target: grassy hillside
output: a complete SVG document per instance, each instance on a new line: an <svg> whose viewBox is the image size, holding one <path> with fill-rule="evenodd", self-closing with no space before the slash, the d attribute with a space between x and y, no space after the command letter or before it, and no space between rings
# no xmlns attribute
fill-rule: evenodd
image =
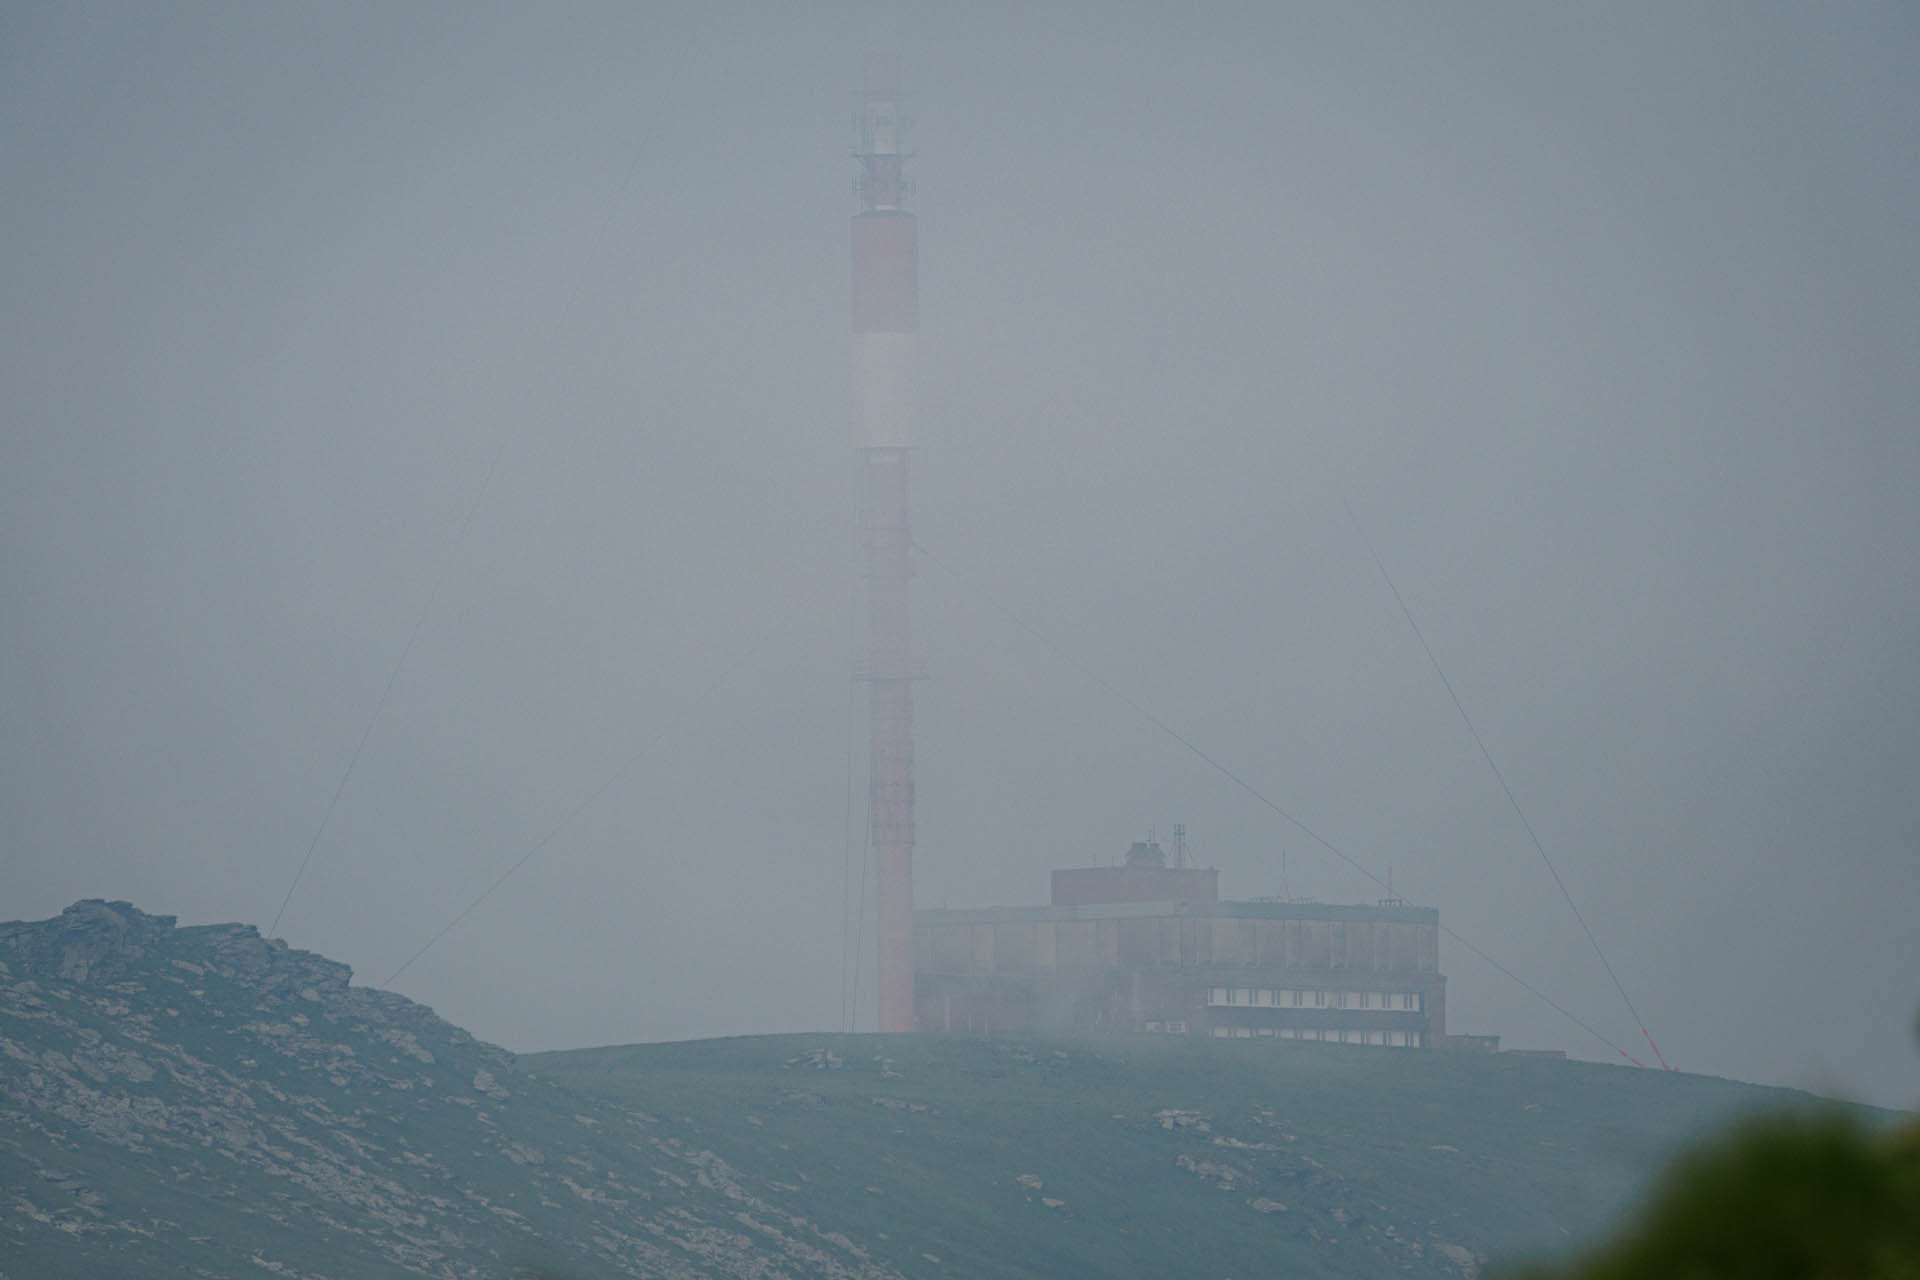
<svg viewBox="0 0 1920 1280"><path fill-rule="evenodd" d="M1464 1271L1486 1256L1561 1249L1606 1225L1677 1143L1737 1111L1800 1096L1721 1080L1553 1060L1437 1054L1299 1042L1196 1041L1143 1036L1074 1043L957 1037L793 1036L547 1053L521 1059L521 1069L594 1099L676 1118L722 1157L766 1175L796 1212L837 1223L902 1273L1000 1276L1343 1275Z"/></svg>
<svg viewBox="0 0 1920 1280"><path fill-rule="evenodd" d="M1045 1277L1469 1274L1484 1257L1559 1249L1602 1227L1673 1146L1736 1111L1800 1096L1723 1081L1574 1063L1287 1042L1118 1037L1074 1043L957 1037L785 1036L510 1056L394 994L350 985L346 968L233 925L183 929L121 903L88 902L48 921L0 925L0 1280L94 1277L504 1277L525 1266L567 1280L598 1276Z"/></svg>

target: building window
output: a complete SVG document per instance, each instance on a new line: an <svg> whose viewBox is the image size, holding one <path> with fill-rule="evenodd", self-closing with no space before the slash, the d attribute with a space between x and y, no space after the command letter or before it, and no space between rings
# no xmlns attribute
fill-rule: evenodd
<svg viewBox="0 0 1920 1280"><path fill-rule="evenodd" d="M1385 1033L1381 1030L1370 1030L1367 1036L1367 1042L1372 1045L1380 1046L1386 1044Z"/></svg>
<svg viewBox="0 0 1920 1280"><path fill-rule="evenodd" d="M1254 994L1252 989L1246 988L1234 988L1233 993L1233 1003L1243 1005L1252 1005L1254 1001Z"/></svg>
<svg viewBox="0 0 1920 1280"><path fill-rule="evenodd" d="M1215 1038L1227 1038L1230 1033L1228 1027L1215 1025L1212 1029L1211 1035Z"/></svg>
<svg viewBox="0 0 1920 1280"><path fill-rule="evenodd" d="M1273 1038L1275 1035L1275 1029L1268 1026L1263 1026L1256 1029L1255 1033L1258 1038Z"/></svg>
<svg viewBox="0 0 1920 1280"><path fill-rule="evenodd" d="M1315 990L1314 995L1314 1001L1315 1007L1326 1008L1328 993L1324 990Z"/></svg>
<svg viewBox="0 0 1920 1280"><path fill-rule="evenodd" d="M1297 1029L1289 1027L1284 1027L1279 1030L1279 1038L1286 1039L1297 1039L1299 1034Z"/></svg>
<svg viewBox="0 0 1920 1280"><path fill-rule="evenodd" d="M1251 1038L1251 1028L1244 1026L1234 1027L1232 1033L1235 1038Z"/></svg>
<svg viewBox="0 0 1920 1280"><path fill-rule="evenodd" d="M1187 1028L1186 1023L1182 1020L1174 1020L1166 1023L1166 1029L1169 1034L1183 1035L1187 1034Z"/></svg>
<svg viewBox="0 0 1920 1280"><path fill-rule="evenodd" d="M1212 987L1209 994L1209 1003L1213 1005L1224 1005L1228 1003L1228 989L1224 987Z"/></svg>
<svg viewBox="0 0 1920 1280"><path fill-rule="evenodd" d="M1276 1003L1275 998L1276 993L1271 989L1257 989L1255 993L1255 1004L1264 1007L1270 1007Z"/></svg>

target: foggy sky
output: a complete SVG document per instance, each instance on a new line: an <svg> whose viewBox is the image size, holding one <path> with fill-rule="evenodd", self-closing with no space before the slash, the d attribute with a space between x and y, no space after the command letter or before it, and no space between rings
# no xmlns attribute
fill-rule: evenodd
<svg viewBox="0 0 1920 1280"><path fill-rule="evenodd" d="M922 310L917 537L969 581L919 566L919 905L1043 902L1050 867L1104 862L1178 821L1232 897L1293 893L1365 901L1378 892L1089 679L1094 671L1632 1052L1637 1032L1381 582L1343 505L1351 502L1663 1050L1682 1068L1913 1104L1920 1084L1909 1028L1920 999L1920 605L1918 13L1909 6L1754 4L1115 7L87 3L0 8L0 377L6 448L0 472L0 919L48 916L82 895L121 898L192 921L270 921L424 604L427 618L280 930L378 983L609 776L607 794L396 984L482 1036L521 1049L838 1025L856 561L848 328L849 105L868 48L900 52L917 124ZM1612 1051L1450 944L1449 1027L1603 1059ZM989 599L1030 618L1058 648L1015 630ZM861 1025L872 1026L870 909Z"/></svg>

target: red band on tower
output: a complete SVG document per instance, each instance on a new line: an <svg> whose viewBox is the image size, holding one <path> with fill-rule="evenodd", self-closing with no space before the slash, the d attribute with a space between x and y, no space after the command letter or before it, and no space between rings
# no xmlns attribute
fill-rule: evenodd
<svg viewBox="0 0 1920 1280"><path fill-rule="evenodd" d="M852 218L852 272L853 328L855 332L917 332L918 322L917 273L917 220L910 212L866 212Z"/></svg>

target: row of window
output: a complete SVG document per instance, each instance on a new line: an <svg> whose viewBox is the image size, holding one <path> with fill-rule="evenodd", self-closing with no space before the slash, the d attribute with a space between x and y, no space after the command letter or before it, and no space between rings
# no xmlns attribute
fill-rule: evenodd
<svg viewBox="0 0 1920 1280"><path fill-rule="evenodd" d="M1357 991L1284 988L1280 989L1216 986L1209 990L1208 1004L1215 1006L1240 1006L1292 1008L1423 1011L1423 1001L1421 993L1401 991Z"/></svg>
<svg viewBox="0 0 1920 1280"><path fill-rule="evenodd" d="M1423 1046L1423 1033L1416 1030L1345 1029L1248 1027L1214 1026L1211 1031L1214 1038L1271 1038L1308 1040L1328 1042L1418 1048Z"/></svg>

